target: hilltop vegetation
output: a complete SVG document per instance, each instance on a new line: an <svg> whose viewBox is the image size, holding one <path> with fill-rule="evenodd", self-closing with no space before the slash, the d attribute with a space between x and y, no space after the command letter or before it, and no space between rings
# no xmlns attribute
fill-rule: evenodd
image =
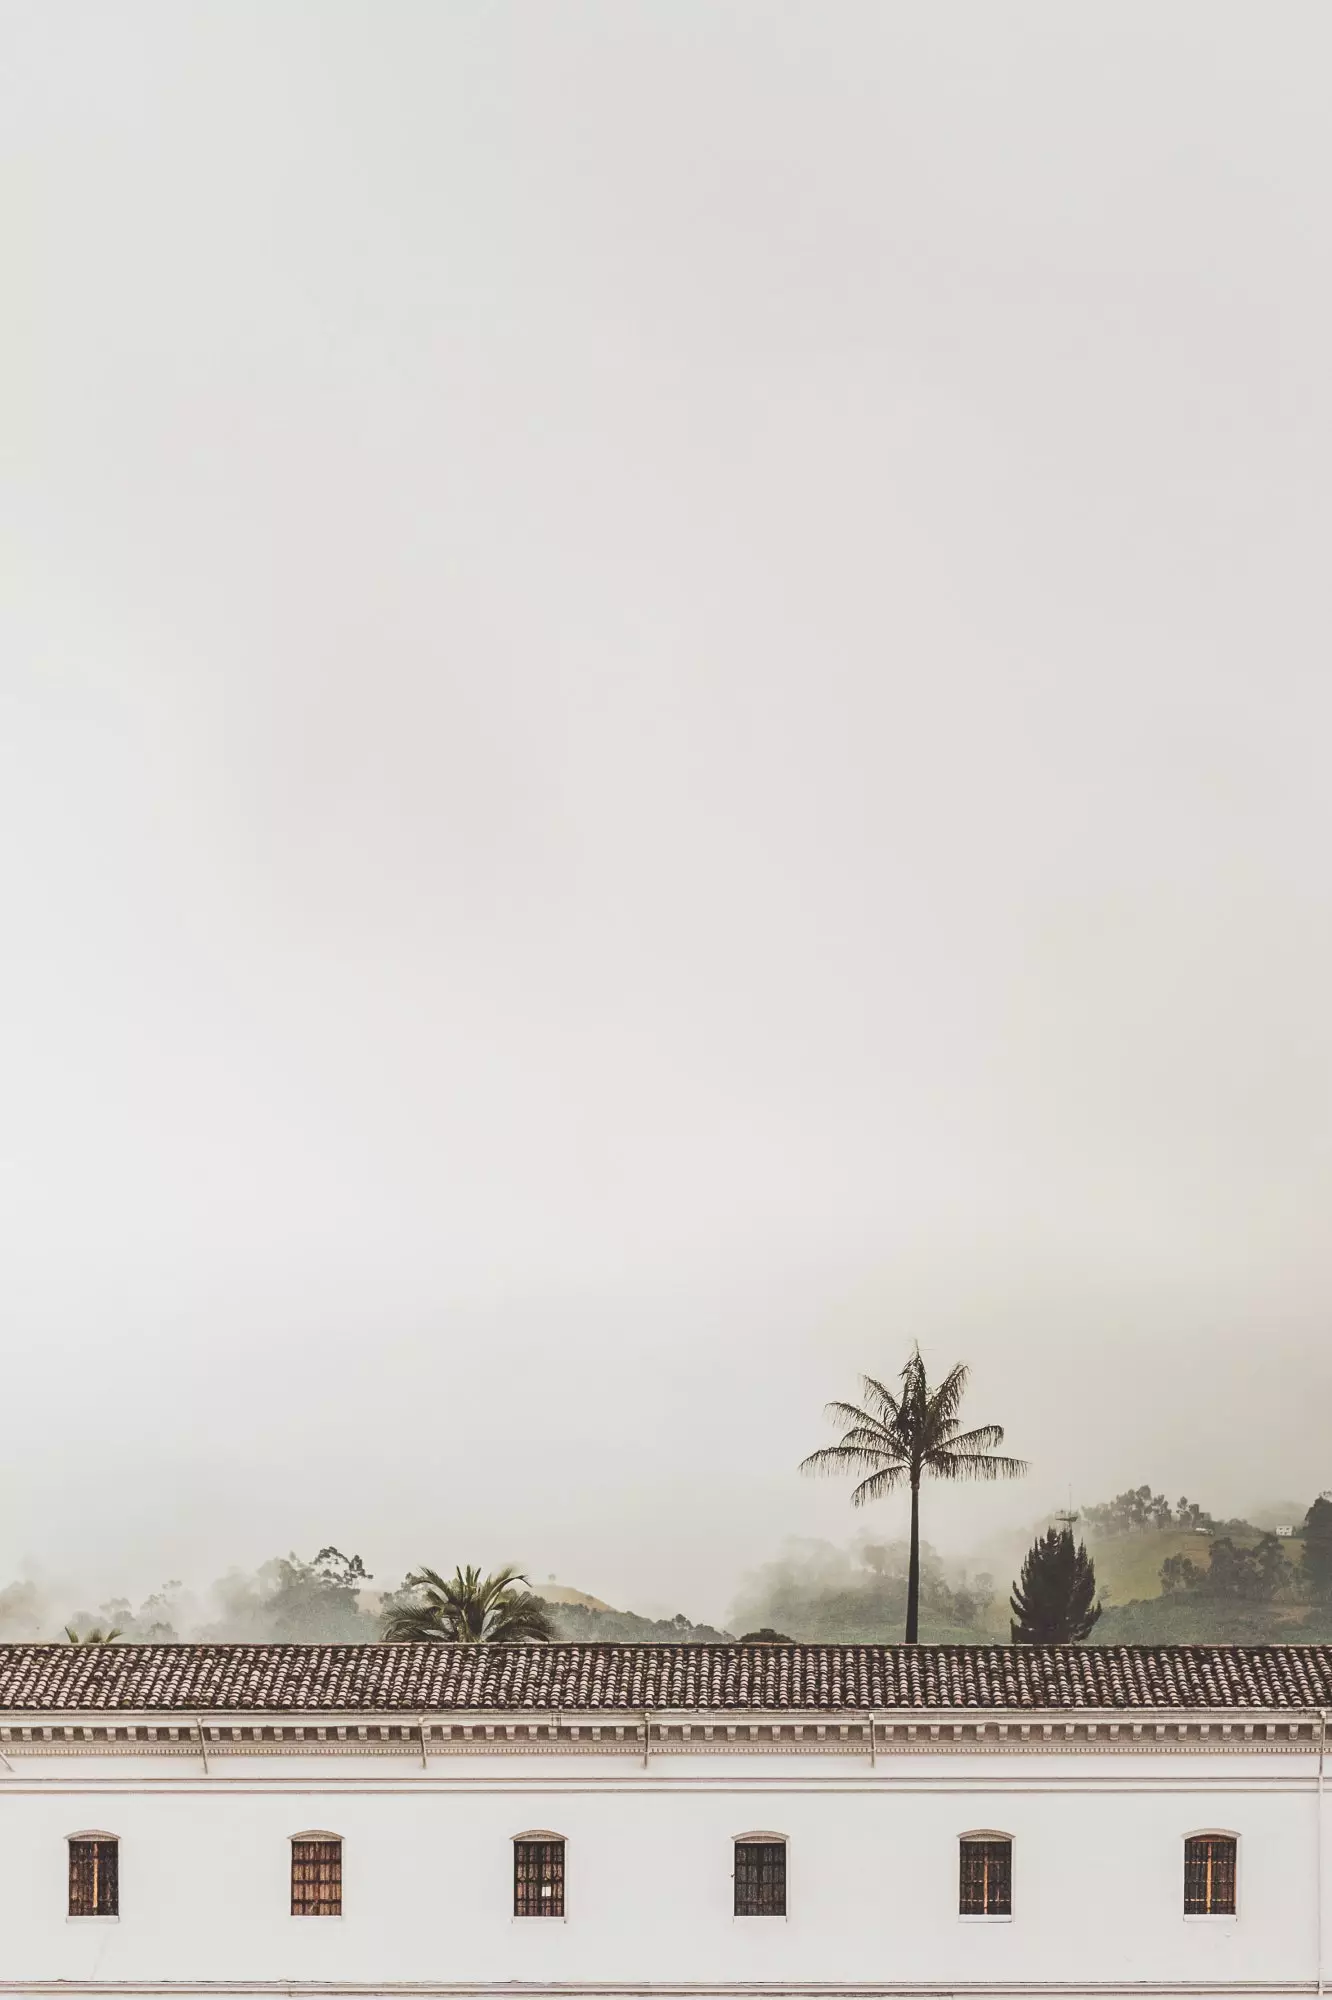
<svg viewBox="0 0 1332 2000"><path fill-rule="evenodd" d="M1149 1487L1135 1487L1081 1515L1103 1611L1088 1644L1332 1641L1332 1501L1322 1497L1295 1519L1296 1534L1278 1539L1245 1522L1219 1521L1190 1501L1168 1506ZM367 1641L376 1639L404 1587L381 1595L361 1558L328 1546L308 1560L291 1553L248 1571L234 1569L199 1595L172 1581L136 1607L124 1597L109 1597L90 1611L75 1599L24 1581L0 1589L0 1639L61 1639L68 1625L85 1637L111 1628L125 1640ZM726 1629L687 1617L647 1618L562 1586L538 1593L555 1640L628 1644L718 1643L737 1633L768 1629L801 1641L890 1644L900 1641L909 1588L910 1548L904 1541L867 1541L847 1548L813 1540L796 1543L742 1580ZM920 1639L930 1643L991 1643L1009 1639L1008 1590L1022 1559L1017 1541L993 1544L982 1568L946 1564L927 1544L920 1551Z"/></svg>
<svg viewBox="0 0 1332 2000"><path fill-rule="evenodd" d="M1102 1643L1205 1643L1327 1639L1332 1636L1332 1503L1320 1496L1287 1538L1261 1532L1243 1520L1220 1522L1183 1500L1175 1511L1142 1486L1084 1514L1106 1609L1095 1636Z"/></svg>
<svg viewBox="0 0 1332 2000"><path fill-rule="evenodd" d="M669 1643L684 1644L722 1643L731 1638L732 1634L706 1624L694 1624L682 1613L668 1619L656 1620L604 1606L597 1608L580 1603L548 1602L547 1610L558 1640L574 1642L611 1642L627 1644Z"/></svg>

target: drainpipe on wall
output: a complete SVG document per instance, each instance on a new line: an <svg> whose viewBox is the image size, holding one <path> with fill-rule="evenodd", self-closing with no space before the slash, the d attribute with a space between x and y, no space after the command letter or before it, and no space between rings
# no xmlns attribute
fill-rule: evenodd
<svg viewBox="0 0 1332 2000"><path fill-rule="evenodd" d="M204 1775L210 1775L208 1758L202 1717L196 1716L195 1724L198 1735L199 1747Z"/></svg>
<svg viewBox="0 0 1332 2000"><path fill-rule="evenodd" d="M1320 1708L1317 1713L1320 1727L1317 1784L1316 1894L1317 1898L1317 1980L1316 1989L1318 2000L1322 2000L1325 1991L1324 1968L1325 1893L1324 1872L1324 1799L1327 1732L1327 1711Z"/></svg>

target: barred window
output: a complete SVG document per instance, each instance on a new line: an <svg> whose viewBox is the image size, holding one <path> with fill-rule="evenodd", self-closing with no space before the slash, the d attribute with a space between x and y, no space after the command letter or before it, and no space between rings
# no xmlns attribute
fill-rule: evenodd
<svg viewBox="0 0 1332 2000"><path fill-rule="evenodd" d="M291 1915L299 1917L339 1917L342 1913L342 1840L338 1837L326 1834L296 1836L291 1842Z"/></svg>
<svg viewBox="0 0 1332 2000"><path fill-rule="evenodd" d="M1012 1916L1012 1841L1006 1836L963 1837L960 1842L959 1914L965 1916Z"/></svg>
<svg viewBox="0 0 1332 2000"><path fill-rule="evenodd" d="M68 1912L71 1917L114 1917L119 1915L118 1884L118 1839L110 1836L70 1838L68 1844L69 1858Z"/></svg>
<svg viewBox="0 0 1332 2000"><path fill-rule="evenodd" d="M1189 1915L1233 1915L1236 1910L1237 1842L1234 1836L1216 1834L1191 1837L1185 1841L1184 1893L1184 1914Z"/></svg>
<svg viewBox="0 0 1332 2000"><path fill-rule="evenodd" d="M565 1842L560 1837L545 1838L519 1838L514 1841L514 1913L515 1917L562 1918L565 1914Z"/></svg>
<svg viewBox="0 0 1332 2000"><path fill-rule="evenodd" d="M784 1840L741 1839L736 1841L734 1851L734 1912L735 1916L785 1916L787 1900L786 1844Z"/></svg>

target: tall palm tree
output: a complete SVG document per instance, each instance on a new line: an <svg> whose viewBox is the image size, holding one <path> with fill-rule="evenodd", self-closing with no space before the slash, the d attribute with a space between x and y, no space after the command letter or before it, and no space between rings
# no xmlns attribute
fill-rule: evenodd
<svg viewBox="0 0 1332 2000"><path fill-rule="evenodd" d="M458 1568L449 1580L424 1565L406 1578L406 1585L419 1593L415 1602L396 1605L386 1616L383 1635L386 1640L430 1641L469 1644L508 1644L550 1640L556 1637L545 1606L527 1587L528 1580L511 1565L484 1577L476 1567Z"/></svg>
<svg viewBox="0 0 1332 2000"><path fill-rule="evenodd" d="M919 1616L919 1496L922 1479L928 1475L949 1480L993 1480L1021 1476L1027 1469L1025 1462L995 1453L1004 1440L1003 1427L988 1424L960 1433L957 1416L969 1376L968 1367L957 1363L934 1389L930 1388L918 1345L901 1373L901 1390L896 1396L875 1378L861 1376L866 1407L838 1401L825 1406L828 1419L845 1427L839 1442L816 1451L801 1462L803 1473L855 1472L864 1474L852 1494L852 1504L858 1507L908 1484L911 1498L909 1571L905 1643L917 1643Z"/></svg>

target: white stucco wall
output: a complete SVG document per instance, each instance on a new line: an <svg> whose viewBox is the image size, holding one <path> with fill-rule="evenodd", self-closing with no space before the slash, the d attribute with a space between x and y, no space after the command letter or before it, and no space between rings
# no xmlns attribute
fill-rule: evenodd
<svg viewBox="0 0 1332 2000"><path fill-rule="evenodd" d="M383 1987L409 1982L671 1985L1197 1985L1220 1992L1238 1982L1309 1991L1317 1973L1317 1761L1304 1755L924 1755L867 1761L837 1757L610 1758L434 1757L427 1772L403 1759L227 1757L206 1778L196 1763L28 1758L0 1777L0 1988L22 1991L35 1982L282 1982ZM1012 1921L958 1918L957 1836L984 1827L1015 1839ZM1239 1837L1239 1913L1232 1919L1182 1916L1183 1838L1200 1829L1231 1830ZM511 1837L540 1826L567 1838L567 1920L513 1919ZM289 1836L306 1828L326 1828L344 1837L344 1916L336 1921L289 1916ZM732 1839L760 1828L788 1837L788 1918L736 1919L732 1914ZM120 1920L66 1918L66 1836L93 1827L120 1837Z"/></svg>

